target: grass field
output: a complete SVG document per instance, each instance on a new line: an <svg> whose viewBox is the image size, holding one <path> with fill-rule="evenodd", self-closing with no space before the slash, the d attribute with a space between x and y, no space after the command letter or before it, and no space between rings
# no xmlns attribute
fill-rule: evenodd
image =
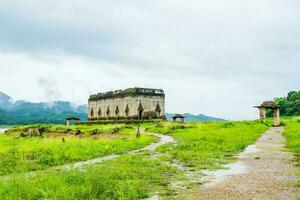
<svg viewBox="0 0 300 200"><path fill-rule="evenodd" d="M11 180L0 182L0 195L1 199L69 199L79 199L141 199L149 196L149 192L159 190L168 185L168 175L176 173L173 168L162 164L158 161L154 161L149 158L149 155L141 155L124 155L113 161L108 161L89 167L83 171L75 170L68 172L58 171L60 172L51 172L46 174L42 172L38 172L36 176L31 178L24 176L18 176Z"/></svg>
<svg viewBox="0 0 300 200"><path fill-rule="evenodd" d="M285 124L285 132L284 134L287 140L287 148L288 148L293 152L295 156L295 160L294 161L296 166L300 168L300 117L295 117L297 118L286 118L283 120ZM296 185L300 187L300 180ZM298 173L300 176L300 170L299 168Z"/></svg>
<svg viewBox="0 0 300 200"><path fill-rule="evenodd" d="M36 172L34 176L30 177L17 171L7 179L0 180L0 199L140 199L148 197L155 192L165 195L173 194L169 182L184 176L183 172L168 164L172 160L177 159L185 165L196 169L213 169L220 168L222 164L234 161L234 156L256 140L268 127L257 121L240 122L197 123L175 124L171 123L145 124L141 125L149 132L157 132L171 135L177 140L177 144L169 144L162 146L157 149L163 154L156 159L152 159L150 152L132 155L124 154L115 160L108 161L90 166L84 170L61 171L51 170ZM85 159L92 155L102 155L110 153L123 153L132 148L138 148L154 140L153 138L146 135L138 139L135 138L131 127L126 128L123 124L117 134L117 138L111 139L91 140L87 137L79 138L73 135L66 139L64 144L60 143L61 138L52 136L44 138L25 138L13 139L13 136L2 136L0 145L12 143L2 151L2 156L14 154L11 149L18 149L18 156L26 152L36 152L35 143L39 148L46 149L42 155L50 155L54 158L55 164L74 161L74 159ZM1 168L9 168L9 172L4 171L3 174L11 174L14 164L8 165L4 162ZM31 161L24 165L26 170L16 167L22 171L30 171L34 165ZM94 128L88 127L81 127L85 135L89 135ZM69 147L65 149L65 156L60 156L61 146L69 143ZM42 167L46 168L50 166L47 159L42 160ZM103 152L106 146L115 147ZM35 158L33 163L39 163L40 159ZM14 130L19 133L22 128L18 127ZM48 129L58 131L54 126ZM14 140L22 140L14 145ZM74 153L74 149L79 152ZM129 133L125 134L127 129Z"/></svg>
<svg viewBox="0 0 300 200"><path fill-rule="evenodd" d="M47 125L48 129L44 137L20 137L19 135L21 131L28 128L28 126L21 126L15 127L10 130L11 135L1 134L0 137L0 175L5 175L13 173L27 172L41 169L45 169L49 167L82 160L85 160L110 154L122 154L134 149L139 149L156 140L157 139L151 136L143 135L139 138L136 138L134 133L135 131L133 127L126 128L119 125L103 127L96 126L76 127L76 129L80 129L84 135L76 136L69 133L72 131L68 131L66 135L64 129L71 129L75 130L75 126L68 127L59 125L51 126ZM88 135L88 133L96 130L102 134L94 135ZM45 125L37 125L40 127L44 127ZM115 133L116 128L118 129L118 133ZM114 131L110 134L109 130Z"/></svg>
<svg viewBox="0 0 300 200"><path fill-rule="evenodd" d="M254 143L259 136L269 128L257 121L247 121L243 122L233 122L199 123L189 124L190 127L177 129L171 133L179 143L175 147L171 145L166 145L160 148L161 151L167 153L172 156L172 159L176 159L188 166L193 167L196 169L215 169L219 168L224 164L232 161L235 155L236 155L243 150L250 144Z"/></svg>

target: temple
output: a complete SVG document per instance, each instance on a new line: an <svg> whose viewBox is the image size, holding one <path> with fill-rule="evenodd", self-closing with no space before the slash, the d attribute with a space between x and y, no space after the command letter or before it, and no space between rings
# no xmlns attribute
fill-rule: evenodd
<svg viewBox="0 0 300 200"><path fill-rule="evenodd" d="M88 101L88 120L91 121L107 119L159 119L157 118L165 119L165 95L163 89L137 88L127 88L129 89L112 91L91 95Z"/></svg>

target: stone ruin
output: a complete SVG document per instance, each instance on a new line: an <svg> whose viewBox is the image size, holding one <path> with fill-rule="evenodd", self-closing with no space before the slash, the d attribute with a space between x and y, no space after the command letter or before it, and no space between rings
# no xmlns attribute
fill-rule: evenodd
<svg viewBox="0 0 300 200"><path fill-rule="evenodd" d="M265 121L266 119L266 113L267 109L272 109L274 114L274 120L273 124L275 128L276 127L280 126L280 106L279 106L273 101L264 101L260 106L256 106L254 107L259 109L259 116L262 121Z"/></svg>

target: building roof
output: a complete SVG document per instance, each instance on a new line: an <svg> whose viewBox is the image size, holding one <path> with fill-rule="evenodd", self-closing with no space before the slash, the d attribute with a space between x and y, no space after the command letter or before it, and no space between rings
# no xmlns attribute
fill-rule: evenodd
<svg viewBox="0 0 300 200"><path fill-rule="evenodd" d="M280 108L280 106L279 106L273 101L267 101L263 102L260 106L256 106L254 107L261 108Z"/></svg>
<svg viewBox="0 0 300 200"><path fill-rule="evenodd" d="M93 101L98 100L110 98L120 98L133 95L140 95L159 96L163 96L165 95L163 90L161 89L142 88L134 87L136 88L129 88L124 90L120 90L110 91L102 93L95 94L90 96L89 101Z"/></svg>
<svg viewBox="0 0 300 200"><path fill-rule="evenodd" d="M81 119L75 116L69 116L65 118L67 119L65 120L75 120L79 121Z"/></svg>
<svg viewBox="0 0 300 200"><path fill-rule="evenodd" d="M185 116L181 114L174 114L175 115L171 118L175 119L174 118L176 119L177 118L185 118Z"/></svg>

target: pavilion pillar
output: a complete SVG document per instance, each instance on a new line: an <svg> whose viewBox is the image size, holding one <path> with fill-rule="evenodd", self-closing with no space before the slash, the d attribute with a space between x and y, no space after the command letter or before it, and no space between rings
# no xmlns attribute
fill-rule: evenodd
<svg viewBox="0 0 300 200"><path fill-rule="evenodd" d="M262 107L259 107L259 112L260 118L263 122L266 118L266 108Z"/></svg>
<svg viewBox="0 0 300 200"><path fill-rule="evenodd" d="M280 108L274 108L274 126L276 127L280 126Z"/></svg>

